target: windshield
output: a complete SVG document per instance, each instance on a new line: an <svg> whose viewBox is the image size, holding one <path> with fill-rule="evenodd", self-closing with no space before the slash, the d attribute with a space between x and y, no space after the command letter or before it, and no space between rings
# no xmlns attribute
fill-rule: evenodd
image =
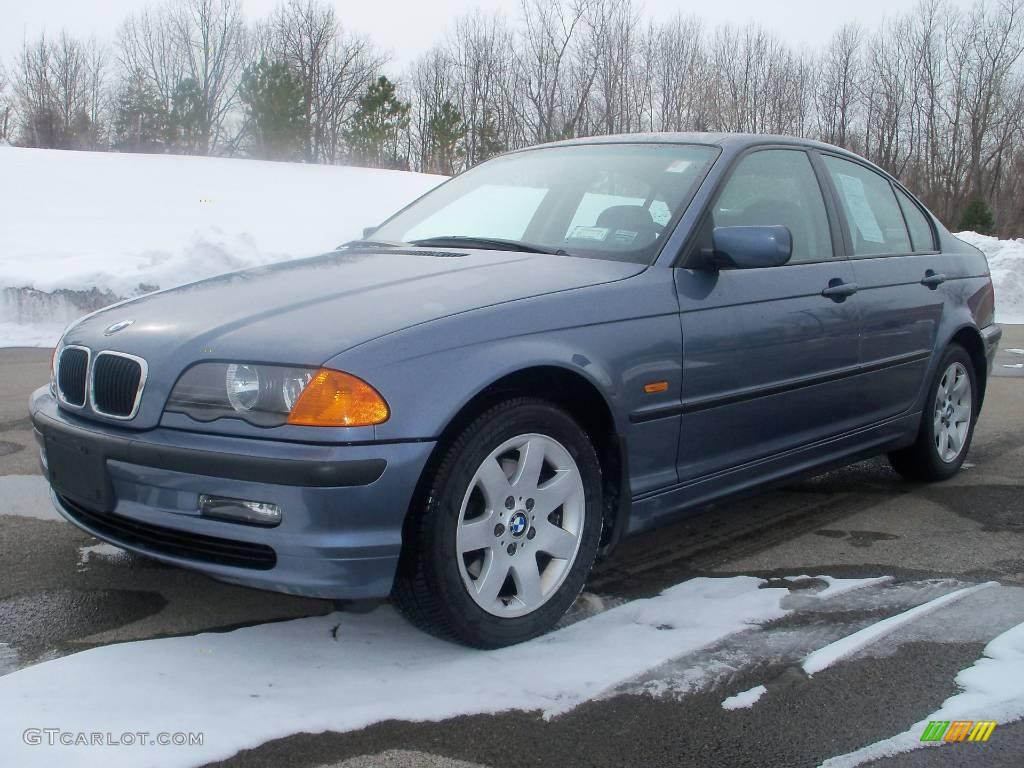
<svg viewBox="0 0 1024 768"><path fill-rule="evenodd" d="M464 247L490 247L485 243L473 244L473 239L523 244L523 249L644 263L651 263L660 245L719 152L710 146L669 144L590 144L543 148L506 155L484 163L451 180L390 219L372 234L373 241L396 241L440 245L445 240L465 240Z"/></svg>

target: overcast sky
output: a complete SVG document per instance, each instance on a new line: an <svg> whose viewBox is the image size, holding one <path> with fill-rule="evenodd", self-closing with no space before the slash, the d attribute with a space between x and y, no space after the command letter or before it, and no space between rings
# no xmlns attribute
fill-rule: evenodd
<svg viewBox="0 0 1024 768"><path fill-rule="evenodd" d="M915 6L918 0L861 0L849 3L824 2L820 0L715 0L698 3L685 0L646 0L644 7L651 16L664 17L679 11L698 14L710 24L760 22L794 44L815 46L830 37L835 28L844 22L855 18L871 28L890 14L902 12ZM475 8L499 10L515 16L519 0L328 0L334 4L342 21L351 29L370 35L380 47L391 52L399 67L429 47L442 36L451 19ZM63 27L73 34L111 40L117 27L130 10L145 5L147 0L0 0L0 60L9 63L25 36L34 37L42 31L57 33ZM280 0L242 0L249 20L265 17ZM953 0L960 6L969 5L968 0Z"/></svg>

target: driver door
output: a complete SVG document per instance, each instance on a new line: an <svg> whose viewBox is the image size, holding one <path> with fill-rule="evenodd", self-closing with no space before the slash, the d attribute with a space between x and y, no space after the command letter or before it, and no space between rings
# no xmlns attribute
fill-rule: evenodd
<svg viewBox="0 0 1024 768"><path fill-rule="evenodd" d="M850 263L840 254L822 189L808 153L796 148L767 148L752 151L741 158L725 181L707 216L698 246L709 247L713 227L753 225L785 225L793 236L793 255L788 265L751 269L676 268L683 342L682 421L677 463L680 482L686 483L741 467L757 478L767 471L764 460L851 430L857 423L857 386L851 374L858 364L860 323L857 295L822 295L826 289L854 284ZM721 482L735 486L736 477Z"/></svg>

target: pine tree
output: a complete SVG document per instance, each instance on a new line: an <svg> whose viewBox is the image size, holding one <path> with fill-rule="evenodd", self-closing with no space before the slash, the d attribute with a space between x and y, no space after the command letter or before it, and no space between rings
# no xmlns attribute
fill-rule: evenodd
<svg viewBox="0 0 1024 768"><path fill-rule="evenodd" d="M400 169L407 169L408 161L400 155L401 138L409 123L410 104L397 99L395 85L382 75L376 82L370 85L366 92L360 99L349 129L345 131L345 138L353 162L373 167Z"/></svg>
<svg viewBox="0 0 1024 768"><path fill-rule="evenodd" d="M257 157L278 160L297 160L303 155L307 129L304 90L300 81L290 71L286 63L280 61L270 62L262 58L258 65L248 68L243 77L240 90L240 98L246 113L246 129L253 142L252 152Z"/></svg>
<svg viewBox="0 0 1024 768"><path fill-rule="evenodd" d="M175 150L185 154L202 154L206 117L203 95L198 83L193 78L187 78L179 83L172 97L172 106L168 123L168 144Z"/></svg>
<svg viewBox="0 0 1024 768"><path fill-rule="evenodd" d="M465 154L464 143L466 136L467 126L459 112L451 102L445 101L438 112L431 116L427 124L430 157L427 170L446 175L454 175L456 167Z"/></svg>
<svg viewBox="0 0 1024 768"><path fill-rule="evenodd" d="M993 214L984 200L976 197L969 202L962 217L960 227L964 231L973 231L982 234L994 234L995 226Z"/></svg>
<svg viewBox="0 0 1024 768"><path fill-rule="evenodd" d="M483 120L478 130L476 141L476 151L473 163L480 163L506 151L507 147L499 135L498 130L492 112L484 111Z"/></svg>
<svg viewBox="0 0 1024 768"><path fill-rule="evenodd" d="M128 78L119 90L116 100L114 122L114 146L121 151L130 152L161 152L166 148L169 114L153 88L141 73L136 73Z"/></svg>

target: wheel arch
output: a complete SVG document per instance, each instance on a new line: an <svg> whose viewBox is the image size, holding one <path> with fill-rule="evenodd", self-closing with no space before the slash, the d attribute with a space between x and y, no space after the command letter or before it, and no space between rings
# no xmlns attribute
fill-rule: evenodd
<svg viewBox="0 0 1024 768"><path fill-rule="evenodd" d="M409 540L406 534L423 505L433 477L452 442L475 418L496 404L518 397L533 397L550 402L570 414L592 440L601 466L602 476L604 530L601 541L601 554L607 554L621 538L628 526L630 497L625 439L618 432L611 407L606 397L595 383L580 373L555 364L537 364L507 373L478 390L460 406L444 427L419 478L403 527L403 541Z"/></svg>
<svg viewBox="0 0 1024 768"><path fill-rule="evenodd" d="M956 343L965 348L971 359L978 387L978 394L977 409L979 414L983 403L987 385L988 367L984 343L978 329L970 325L966 325L959 328L952 336L947 345Z"/></svg>

